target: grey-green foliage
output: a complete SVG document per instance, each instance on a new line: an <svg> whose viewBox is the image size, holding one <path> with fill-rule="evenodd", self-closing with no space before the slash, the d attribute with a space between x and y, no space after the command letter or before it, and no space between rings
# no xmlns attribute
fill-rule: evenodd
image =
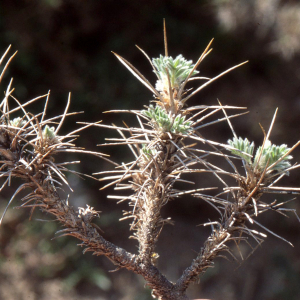
<svg viewBox="0 0 300 300"><path fill-rule="evenodd" d="M43 136L45 139L49 139L50 140L55 138L56 137L55 128L56 127L49 127L47 124L44 128L43 132Z"/></svg>
<svg viewBox="0 0 300 300"><path fill-rule="evenodd" d="M155 68L154 72L156 73L159 79L156 85L156 89L159 91L163 91L164 89L168 89L168 78L167 74L169 74L170 82L172 88L179 88L181 83L184 82L192 70L195 64L192 64L192 60L187 61L182 55L178 55L174 60L171 56L166 56L160 55L160 58L153 58L152 61ZM194 70L191 76L196 75L200 71Z"/></svg>
<svg viewBox="0 0 300 300"><path fill-rule="evenodd" d="M286 144L283 144L279 146L274 145L270 141L266 141L264 148L262 150L262 146L259 146L256 152L256 154L254 160L254 165L258 165L259 169L264 169L267 165L270 166L274 163L276 163L271 169L272 170L283 171L291 166L289 160L293 159L291 155L285 155L289 152L290 148L288 148ZM277 161L281 159L282 157L282 160L277 163L276 164ZM259 160L259 158L260 154L261 156Z"/></svg>
<svg viewBox="0 0 300 300"><path fill-rule="evenodd" d="M19 117L14 118L13 120L9 120L8 123L8 125L15 127L19 127L19 128L23 127L26 123L26 121L25 121L21 118Z"/></svg>
<svg viewBox="0 0 300 300"><path fill-rule="evenodd" d="M186 121L185 119L186 117L179 114L175 118L168 114L166 112L162 107L158 105L155 108L153 105L149 105L148 110L143 110L142 113L149 118L150 118L156 127L158 129L163 132L168 132L176 134L180 133L183 134L187 134L191 132L192 130L192 126L193 122L191 121Z"/></svg>
<svg viewBox="0 0 300 300"><path fill-rule="evenodd" d="M157 153L158 152L154 149L147 148L147 145L143 144L142 147L142 152L147 156L145 157L149 158Z"/></svg>
<svg viewBox="0 0 300 300"><path fill-rule="evenodd" d="M231 150L232 154L238 155L239 156L245 160L248 164L251 164L252 162L252 157L254 149L254 142L250 143L250 142L247 138L243 139L240 137L238 138L234 137L233 140L228 139L228 144L234 148L235 148L241 151ZM250 155L243 154L246 153Z"/></svg>
<svg viewBox="0 0 300 300"><path fill-rule="evenodd" d="M258 170L263 171L265 168L274 164L270 170L271 171L284 171L291 166L290 160L292 159L292 156L287 154L290 150L285 143L279 146L272 144L268 139L265 143L264 148L261 146L259 146L256 152L253 163L252 157L254 149L254 142L250 143L250 142L247 138L243 139L234 137L232 140L228 140L228 144L238 150L231 150L231 153L236 155L244 159L247 163L249 165L253 167L257 167Z"/></svg>

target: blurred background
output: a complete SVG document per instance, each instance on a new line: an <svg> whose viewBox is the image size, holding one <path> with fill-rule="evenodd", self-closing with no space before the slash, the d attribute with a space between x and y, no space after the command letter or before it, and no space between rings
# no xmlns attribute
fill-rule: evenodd
<svg viewBox="0 0 300 300"><path fill-rule="evenodd" d="M190 105L200 104L215 105L218 99L224 104L248 107L250 113L232 121L238 135L260 143L264 137L259 123L267 130L276 108L280 108L270 140L276 144L287 143L290 147L299 140L300 88L300 1L261 0L136 1L122 0L118 1L0 0L0 54L4 53L9 44L19 52L11 64L1 85L2 96L10 77L14 77L15 97L23 103L51 90L48 117L62 113L67 101L68 93L72 92L71 111L82 111L86 113L67 118L62 134L78 127L76 121L103 121L107 124L115 123L121 125L123 120L132 125L136 124L129 115L101 114L108 109L142 109L152 97L151 93L130 74L110 52L116 52L132 63L154 84L155 77L148 62L135 45L140 46L151 58L163 54L163 18L166 18L169 53L173 57L179 54L195 62L212 38L214 50L200 66L201 76L212 77L236 64L249 59L249 63L213 83L190 100ZM125 270L109 272L115 268L105 257L95 257L88 253L83 256L77 240L70 238L53 239L60 226L54 222L42 222L52 218L35 211L29 222L30 211L11 208L20 204L17 198L7 213L0 231L0 300L21 300L78 300L151 300L150 291L144 288L143 279ZM213 268L200 278L200 284L191 285L188 292L191 298L266 300L300 299L300 225L294 215L288 218L275 214L265 214L260 221L270 229L292 242L295 248L269 234L267 239L247 260L236 262L217 259ZM217 213L199 199L186 197L169 202L162 213L164 217L172 217L176 226L165 226L157 248L159 254L158 267L172 280L176 280L195 257L210 232L210 228L196 227L201 223L217 219ZM117 204L105 197L112 190L99 191L104 182L82 180L69 175L69 180L76 193L70 193L70 204L77 206L91 205L102 212L98 225L103 229L105 238L131 251L136 252L136 242L128 239L128 222L118 222L127 203ZM95 146L104 142L105 137L116 136L114 132L94 128L82 132L77 144L89 150L110 153L118 163L132 160L131 153L125 148L102 148ZM64 159L81 160L82 164L73 168L78 171L89 174L113 168L107 162L90 157L75 155ZM232 135L224 122L205 129L203 134L220 142L226 142ZM299 187L299 171L295 170L282 184ZM14 191L7 188L0 196L1 214ZM203 186L215 185L212 180L204 177L198 185ZM35 113L43 109L41 101L28 109ZM273 195L270 200L289 199L289 195ZM246 258L251 252L251 248L243 244L242 250ZM288 207L300 210L298 199ZM300 153L298 149L294 152L295 162L299 161Z"/></svg>

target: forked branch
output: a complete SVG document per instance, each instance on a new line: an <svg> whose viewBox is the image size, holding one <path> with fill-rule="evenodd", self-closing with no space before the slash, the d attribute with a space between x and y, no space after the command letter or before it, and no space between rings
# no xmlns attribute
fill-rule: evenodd
<svg viewBox="0 0 300 300"><path fill-rule="evenodd" d="M22 198L23 203L20 207L37 208L53 216L65 227L58 232L60 236L67 235L80 239L82 247L96 255L104 255L113 262L117 269L123 268L143 276L147 284L152 290L153 297L164 300L187 300L186 291L190 284L197 281L202 274L213 265L214 260L225 253L233 256L230 247L230 242L238 247L242 241L250 245L249 238L260 244L266 236L265 231L289 243L290 243L255 220L258 215L271 211L285 214L291 211L299 218L295 210L283 207L285 203L267 203L262 200L265 193L289 193L298 194L300 189L275 186L280 179L299 166L291 164L291 152L300 142L291 148L284 144L277 146L271 143L270 138L276 115L275 114L265 138L254 154L254 143L245 138L239 138L232 126L231 119L244 113L229 114L229 111L245 108L230 106L216 105L199 105L187 108L186 101L209 84L244 63L231 68L212 78L196 77L198 67L211 51L211 41L195 64L180 55L173 59L169 56L165 32L165 55L151 60L145 52L140 49L150 62L157 79L155 87L132 65L125 59L115 54L124 66L155 95L153 101L145 109L125 110L136 117L138 126L107 125L100 122L90 123L83 123L84 126L65 135L58 135L66 117L75 113L68 113L70 94L64 113L54 118L46 119L46 110L49 99L49 94L34 99L23 104L13 97L12 80L8 85L5 96L1 104L0 145L1 164L0 175L4 180L1 190L15 178L21 178L23 182L9 202L1 218L1 223L8 207L21 191L27 190L28 194ZM111 162L115 169L94 173L102 176L100 181L109 181L102 188L113 186L120 194L108 197L129 203L122 219L131 219L130 229L138 245L138 252L133 254L104 239L102 230L92 221L100 214L88 205L84 208L74 209L57 191L63 186L70 188L65 173L74 171L68 170L67 165L78 162L69 162L57 163L54 158L62 152L74 152L93 155ZM219 218L203 225L212 227L212 232L190 265L183 273L176 283L169 281L158 268L159 255L156 251L157 242L164 225L173 224L171 218L162 216L162 208L175 198L183 196L190 194L208 203L215 208ZM74 144L79 132L90 126L115 130L118 136L101 145L128 146L133 155L132 161L120 164L112 161L104 153L88 151L78 147ZM219 188L203 186L178 190L177 183L196 184L184 177L186 173L209 176L213 175L223 187L214 197L204 193ZM205 127L214 125L226 121L234 136L225 144L203 137L201 130ZM41 113L34 115L27 111L28 105L46 97L45 109ZM207 81L192 92L184 88L193 78ZM214 157L223 158L228 164L228 168L223 169L214 163ZM228 176L235 179L237 186L230 186L227 181ZM1 80L13 55L5 65L0 77ZM243 164L242 172L235 164L236 159ZM122 195L122 190L131 190L131 195ZM13 112L18 112L20 116L12 119ZM8 52L9 48L0 60L1 65ZM259 226L264 232L256 230Z"/></svg>

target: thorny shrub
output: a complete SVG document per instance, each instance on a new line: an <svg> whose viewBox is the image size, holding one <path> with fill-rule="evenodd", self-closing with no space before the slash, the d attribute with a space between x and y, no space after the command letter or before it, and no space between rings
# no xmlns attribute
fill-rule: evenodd
<svg viewBox="0 0 300 300"><path fill-rule="evenodd" d="M227 112L245 108L230 106L201 104L189 107L187 103L189 99L209 84L244 63L235 66L212 78L197 77L199 67L201 63L211 51L209 44L195 64L180 55L174 58L168 55L165 30L165 54L151 60L144 51L140 49L149 61L157 78L155 87L133 66L121 56L115 54L121 63L142 83L150 90L154 97L149 106L133 110L118 110L110 111L115 113L126 112L134 115L140 123L138 127L107 125L99 123L82 123L82 127L65 135L60 135L60 130L68 113L70 98L63 114L49 119L45 118L49 94L31 100L22 105L13 95L12 79L7 88L1 106L0 142L2 189L10 184L15 177L22 179L22 183L17 189L9 201L0 221L1 223L9 206L21 191L28 191L22 199L21 207L37 208L55 217L63 227L59 234L72 236L80 240L83 247L97 255L103 255L110 259L118 268L124 268L144 277L146 283L151 289L153 298L168 300L188 299L186 291L190 284L198 281L200 275L213 265L214 259L227 253L232 255L231 246L239 247L240 242L250 244L251 239L259 245L269 233L290 244L287 240L273 232L256 220L258 215L272 211L285 215L290 211L299 218L294 210L283 206L288 202L295 199L288 199L284 202L265 201L263 196L269 193L298 194L300 189L277 186L278 181L300 166L292 163L291 153L298 143L290 148L284 144L278 146L273 144L270 137L277 110L268 131L264 135L262 144L257 147L246 138L239 137L233 128L230 119L244 113L230 114ZM110 181L103 187L114 186L117 191L127 190L132 191L130 195L112 195L108 197L128 202L128 211L124 212L124 219L131 219L130 228L138 245L138 253L131 253L106 240L103 232L92 220L99 217L99 212L87 204L85 208L75 208L69 205L68 199L62 199L58 190L64 185L69 187L65 172L72 172L66 166L72 162L57 163L53 158L63 152L75 152L94 155L110 161L114 169L93 174L104 176L100 179ZM207 222L203 226L211 226L211 233L198 253L176 282L169 281L158 268L159 256L155 249L160 234L165 224L173 224L170 218L166 218L161 215L161 208L174 198L183 197L188 194L203 200L213 206L219 216L216 220ZM111 160L104 154L85 150L77 147L74 143L80 131L91 126L115 130L121 138L114 138L104 145L129 146L134 159L126 163L119 164ZM224 187L212 196L204 193L218 188L206 187L189 190L177 190L176 182L192 183L183 178L186 173L213 175ZM200 130L209 125L226 121L233 134L226 144L204 138ZM26 106L42 98L46 99L45 109L40 113L35 115L27 111ZM228 171L214 164L212 158L217 156L225 160L229 167ZM186 89L186 85L193 80L200 80L205 82L194 90ZM225 116L210 122L206 120L213 115L220 111ZM2 70L0 83L8 66L14 55L7 60ZM233 187L227 183L226 178L233 178L237 184ZM9 47L0 60L2 65L10 49ZM11 109L9 104L12 100L17 106ZM243 163L242 171L235 165Z"/></svg>

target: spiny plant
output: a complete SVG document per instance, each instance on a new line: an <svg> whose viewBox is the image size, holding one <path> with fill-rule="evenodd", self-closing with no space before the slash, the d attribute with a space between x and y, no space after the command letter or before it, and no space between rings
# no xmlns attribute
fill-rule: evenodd
<svg viewBox="0 0 300 300"><path fill-rule="evenodd" d="M285 215L289 212L294 213L300 221L294 209L283 207L291 199L281 202L264 200L264 195L269 193L292 194L299 194L300 189L277 186L278 181L300 165L291 163L292 158L291 153L299 142L290 148L283 144L279 146L272 144L270 137L277 111L275 113L269 129L254 155L255 144L246 138L237 137L230 120L244 113L228 115L228 111L244 107L202 104L188 107L187 101L209 84L230 71L244 64L239 64L212 78L197 77L199 66L211 51L211 41L195 64L179 55L175 58L168 55L166 32L164 27L165 54L151 60L143 50L139 48L149 61L157 78L155 87L129 62L117 54L114 54L130 72L151 91L154 97L149 106L133 110L117 110L109 111L115 113L126 112L134 115L138 121L139 127L129 126L106 125L99 122L93 123L82 123L82 127L64 135L59 134L66 117L72 114L68 112L70 96L64 113L53 118L46 119L46 111L50 93L21 104L12 94L12 79L7 87L4 98L0 106L2 115L0 129L1 176L4 180L1 190L17 177L23 180L9 201L0 221L1 222L9 206L19 193L25 190L29 193L22 198L21 207L37 208L46 213L53 215L64 228L59 231L60 235L70 235L80 240L85 252L90 251L97 255L103 255L110 259L119 269L124 268L144 277L147 286L151 288L153 298L168 300L183 300L189 299L186 292L190 284L198 281L200 276L213 266L214 260L225 253L233 254L231 249L233 244L239 249L240 242L249 244L252 238L259 246L269 233L291 244L290 242L273 232L256 220L258 215L271 211ZM130 195L112 195L108 197L129 203L122 219L130 219L130 230L138 245L137 253L132 253L108 241L102 231L93 221L100 213L87 204L85 208L73 208L58 190L65 185L70 188L65 173L70 172L77 173L68 169L67 165L75 162L57 163L53 158L63 152L75 152L94 155L111 162L115 168L109 171L104 171L93 174L101 176L101 181L109 181L102 189L112 185L116 191L131 190ZM216 220L207 222L203 226L211 226L212 231L195 257L176 282L171 282L159 269L159 255L156 251L157 242L165 224L174 224L170 218L162 216L161 209L174 198L184 197L188 194L208 202L216 211L219 216ZM91 126L115 130L121 138L112 138L103 145L128 146L134 158L126 163L120 164L111 160L102 153L88 151L77 147L74 143L80 131ZM202 187L195 189L179 190L176 186L177 182L190 183L185 177L186 173L213 175L223 187L213 196L205 193L218 188L212 187ZM202 127L226 121L233 134L227 144L207 139L202 134ZM39 114L31 114L25 109L29 104L46 97L45 109ZM191 80L204 80L204 83L193 91L185 88ZM214 164L215 156L223 159L228 165L228 170ZM224 113L224 117L211 121L206 120L218 112ZM14 55L12 55L5 65L0 77L0 83L7 67ZM231 186L226 178L234 178L236 186ZM2 64L8 52L9 47L0 60ZM10 108L10 100L16 104L16 108ZM18 117L12 117L16 112L20 113ZM243 168L238 167L242 161Z"/></svg>

